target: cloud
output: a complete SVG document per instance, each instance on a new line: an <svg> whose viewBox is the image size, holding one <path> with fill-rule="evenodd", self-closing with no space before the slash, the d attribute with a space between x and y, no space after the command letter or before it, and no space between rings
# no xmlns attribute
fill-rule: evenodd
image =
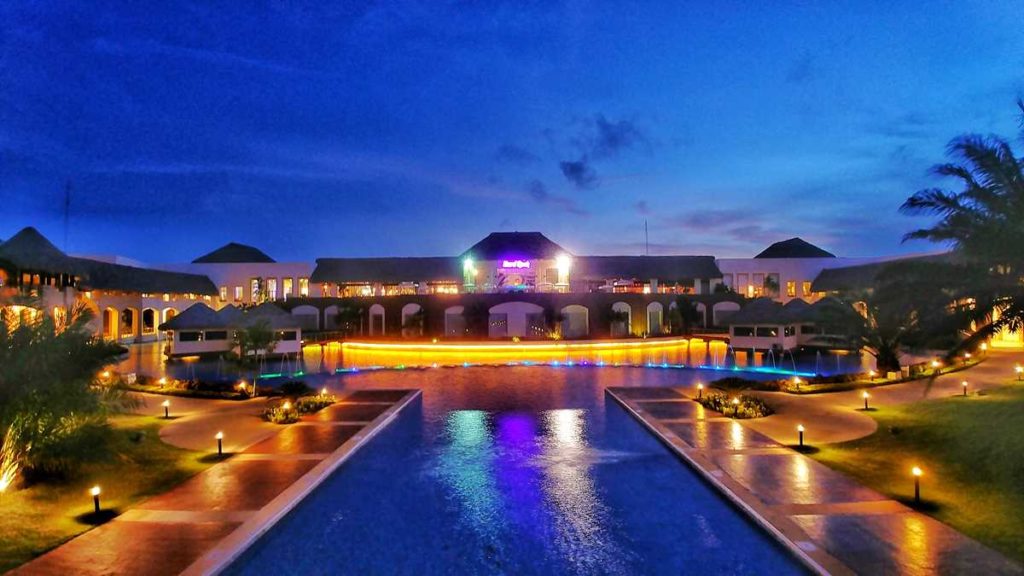
<svg viewBox="0 0 1024 576"><path fill-rule="evenodd" d="M526 166L537 162L541 159L536 154L522 147L511 144L503 144L496 150L495 157L500 161L520 166Z"/></svg>
<svg viewBox="0 0 1024 576"><path fill-rule="evenodd" d="M543 183L538 180L533 180L527 186L527 191L531 198L540 204L548 204L559 207L570 213L581 216L585 216L589 214L587 211L579 207L574 200L551 194Z"/></svg>
<svg viewBox="0 0 1024 576"><path fill-rule="evenodd" d="M599 181L596 173L590 164L587 156L583 156L578 161L561 161L559 164L560 169L565 178L572 183L579 189L593 189L598 185Z"/></svg>
<svg viewBox="0 0 1024 576"><path fill-rule="evenodd" d="M647 202L642 200L635 203L633 207L639 214L644 215L650 215L651 211L649 206Z"/></svg>
<svg viewBox="0 0 1024 576"><path fill-rule="evenodd" d="M595 158L613 158L623 151L641 145L649 146L649 140L631 120L621 120L617 122L609 122L604 115L598 114L595 118L596 135L593 140L590 152Z"/></svg>

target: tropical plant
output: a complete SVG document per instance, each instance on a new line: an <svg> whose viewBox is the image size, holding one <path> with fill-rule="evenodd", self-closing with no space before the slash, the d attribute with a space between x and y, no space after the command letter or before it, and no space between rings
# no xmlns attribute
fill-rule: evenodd
<svg viewBox="0 0 1024 576"><path fill-rule="evenodd" d="M336 320L338 328L345 336L349 336L362 330L362 326L364 315L364 308L351 304L343 304L339 306Z"/></svg>
<svg viewBox="0 0 1024 576"><path fill-rule="evenodd" d="M77 462L85 459L99 447L82 439L103 434L107 414L132 404L121 392L99 385L95 376L105 365L115 360L122 350L118 345L97 339L87 325L93 316L84 305L75 305L60 327L46 314L18 315L0 300L0 443L0 492L7 490L24 472L47 473L68 473Z"/></svg>
<svg viewBox="0 0 1024 576"><path fill-rule="evenodd" d="M279 336L271 327L269 321L261 320L234 331L233 346L239 350L239 362L243 364L253 361L258 356L272 351L279 340Z"/></svg>
<svg viewBox="0 0 1024 576"><path fill-rule="evenodd" d="M933 173L959 181L960 189L956 191L929 188L916 192L901 207L902 212L915 215L925 214L939 217L932 227L918 229L905 235L905 240L923 239L952 246L978 281L968 288L962 298L950 303L959 313L955 315L968 324L973 322L975 330L953 350L969 347L1003 329L1020 330L1024 324L1024 252L1020 248L1024 243L1024 160L1016 156L1009 142L996 136L965 135L951 141L946 152L954 161L934 166ZM1024 127L1024 101L1017 101L1022 113L1022 127Z"/></svg>
<svg viewBox="0 0 1024 576"><path fill-rule="evenodd" d="M701 314L694 303L688 297L681 296L676 299L676 307L670 307L668 318L672 333L677 334L692 334L694 327L700 323L701 319Z"/></svg>

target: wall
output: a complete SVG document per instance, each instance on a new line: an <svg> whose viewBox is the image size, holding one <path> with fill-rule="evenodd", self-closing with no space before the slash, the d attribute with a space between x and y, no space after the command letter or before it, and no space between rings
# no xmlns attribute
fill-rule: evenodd
<svg viewBox="0 0 1024 576"><path fill-rule="evenodd" d="M812 282L823 269L860 265L892 259L888 257L870 258L730 258L716 259L716 263L723 274L723 282L727 283L728 275L732 275L732 286L734 290L744 296L748 295L746 286L738 286L737 274L747 274L747 285L753 285L753 274L779 274L779 291L775 299L784 303L794 298L801 298L809 302L816 300L821 295L804 293L803 282ZM786 290L788 280L796 283L796 292L794 296L788 296Z"/></svg>

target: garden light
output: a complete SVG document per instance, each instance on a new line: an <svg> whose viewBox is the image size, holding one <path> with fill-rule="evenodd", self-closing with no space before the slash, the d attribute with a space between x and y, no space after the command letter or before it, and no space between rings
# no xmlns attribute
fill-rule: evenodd
<svg viewBox="0 0 1024 576"><path fill-rule="evenodd" d="M101 492L101 488L97 485L90 488L90 494L92 495L94 506L94 510L97 515L100 511L100 501L99 496Z"/></svg>
<svg viewBox="0 0 1024 576"><path fill-rule="evenodd" d="M169 410L170 402L169 400L165 400L161 403L164 409L164 417L165 419L169 419Z"/></svg>
<svg viewBox="0 0 1024 576"><path fill-rule="evenodd" d="M802 381L798 376L794 376L793 380L793 384L794 384L797 390L799 390L801 385Z"/></svg>
<svg viewBox="0 0 1024 576"><path fill-rule="evenodd" d="M963 396L967 397L968 393L968 383L965 379L961 384L963 389Z"/></svg>
<svg viewBox="0 0 1024 576"><path fill-rule="evenodd" d="M799 447L804 448L804 433L805 429L802 424L797 426Z"/></svg>
<svg viewBox="0 0 1024 576"><path fill-rule="evenodd" d="M740 400L736 397L732 398L732 403L734 407L734 418L738 416L738 410L740 402Z"/></svg>
<svg viewBox="0 0 1024 576"><path fill-rule="evenodd" d="M703 389L704 387L702 383L698 383L697 385L698 395L698 399L702 398Z"/></svg>
<svg viewBox="0 0 1024 576"><path fill-rule="evenodd" d="M914 497L915 503L920 504L920 478L924 472L919 467L915 466L912 469L912 474L914 477L915 495Z"/></svg>
<svg viewBox="0 0 1024 576"><path fill-rule="evenodd" d="M105 370L101 374L101 378L106 379L108 379L110 376L110 372Z"/></svg>
<svg viewBox="0 0 1024 576"><path fill-rule="evenodd" d="M862 395L864 402L864 409L866 412L869 408L869 404L868 402L870 395L866 390Z"/></svg>
<svg viewBox="0 0 1024 576"><path fill-rule="evenodd" d="M981 343L980 348L981 351L983 352L987 351L988 347L987 343Z"/></svg>
<svg viewBox="0 0 1024 576"><path fill-rule="evenodd" d="M877 376L879 374L874 370L869 370L868 374L870 379L873 381Z"/></svg>
<svg viewBox="0 0 1024 576"><path fill-rule="evenodd" d="M286 412L290 410L291 410L292 406L290 401L286 401L282 406L282 410Z"/></svg>
<svg viewBox="0 0 1024 576"><path fill-rule="evenodd" d="M217 441L218 455L221 456L223 455L223 432L218 432L215 437Z"/></svg>
<svg viewBox="0 0 1024 576"><path fill-rule="evenodd" d="M931 367L934 369L938 369L941 365L941 363L937 360L933 360L931 363Z"/></svg>
<svg viewBox="0 0 1024 576"><path fill-rule="evenodd" d="M158 384L161 386L165 386L167 383L167 379L166 377L162 377L158 380Z"/></svg>
<svg viewBox="0 0 1024 576"><path fill-rule="evenodd" d="M965 351L964 356L965 361L969 360L972 356L970 352L966 352Z"/></svg>
<svg viewBox="0 0 1024 576"><path fill-rule="evenodd" d="M325 387L324 386L321 390L321 396L322 396L326 397L328 392L327 388Z"/></svg>
<svg viewBox="0 0 1024 576"><path fill-rule="evenodd" d="M1017 375L1017 379L1019 382L1022 378L1022 374L1024 374L1024 367L1023 367L1019 364L1018 363L1015 367L1015 371Z"/></svg>

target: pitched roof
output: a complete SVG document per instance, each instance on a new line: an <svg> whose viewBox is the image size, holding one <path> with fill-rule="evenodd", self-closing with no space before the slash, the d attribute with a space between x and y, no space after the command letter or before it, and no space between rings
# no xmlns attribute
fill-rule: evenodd
<svg viewBox="0 0 1024 576"><path fill-rule="evenodd" d="M646 280L655 279L665 282L691 281L695 279L721 278L722 274L712 256L581 256L573 259L570 276L576 278L599 280L613 278Z"/></svg>
<svg viewBox="0 0 1024 576"><path fill-rule="evenodd" d="M262 251L254 247L232 242L193 260L193 263L274 263L275 261Z"/></svg>
<svg viewBox="0 0 1024 576"><path fill-rule="evenodd" d="M472 246L461 255L459 259L470 257L479 260L496 260L508 258L531 259L553 259L563 254L569 254L564 248L549 239L540 232L494 232Z"/></svg>
<svg viewBox="0 0 1024 576"><path fill-rule="evenodd" d="M299 319L272 303L268 302L242 312L240 318L243 326L251 326L261 322L265 322L273 329L277 329L300 328L301 322Z"/></svg>
<svg viewBox="0 0 1024 576"><path fill-rule="evenodd" d="M837 292L866 290L872 288L878 275L889 266L900 263L913 262L952 262L958 257L951 253L934 255L915 256L867 264L837 268L827 268L822 270L812 283L812 290L816 292Z"/></svg>
<svg viewBox="0 0 1024 576"><path fill-rule="evenodd" d="M757 255L755 258L835 258L835 255L816 246L807 242L799 237L795 237L790 239L774 243Z"/></svg>
<svg viewBox="0 0 1024 576"><path fill-rule="evenodd" d="M850 306L833 297L825 297L810 305L802 299L794 299L784 305L769 298L759 298L751 301L738 311L729 316L726 323L730 325L750 325L767 324L778 325L817 322L829 316L833 316L841 312L853 312Z"/></svg>
<svg viewBox="0 0 1024 576"><path fill-rule="evenodd" d="M47 239L33 227L26 227L2 244L0 244L0 262L5 262L19 269L50 274L77 274L81 272L74 260L57 248Z"/></svg>
<svg viewBox="0 0 1024 576"><path fill-rule="evenodd" d="M135 267L81 258L71 258L83 275L78 285L83 289L114 290L127 292L154 293L194 294L214 296L218 293L214 284L207 276L203 275Z"/></svg>
<svg viewBox="0 0 1024 576"><path fill-rule="evenodd" d="M178 315L159 326L160 330L236 329L251 326L260 322L265 322L274 330L301 328L301 321L272 303L265 303L256 307L243 311L231 305L226 306L219 311L215 311L203 303L195 303Z"/></svg>
<svg viewBox="0 0 1024 576"><path fill-rule="evenodd" d="M317 265L310 277L311 282L318 283L327 282L336 283L379 282L393 284L405 282L462 281L462 267L460 259L448 257L420 257L416 258L317 258Z"/></svg>
<svg viewBox="0 0 1024 576"><path fill-rule="evenodd" d="M195 329L218 328L225 327L217 312L212 309L204 303L196 303L175 316L171 319L159 325L159 330L182 330Z"/></svg>

